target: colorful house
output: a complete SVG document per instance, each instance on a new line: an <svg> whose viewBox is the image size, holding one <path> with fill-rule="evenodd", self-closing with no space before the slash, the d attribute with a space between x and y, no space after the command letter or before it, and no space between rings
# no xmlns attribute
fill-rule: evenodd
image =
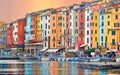
<svg viewBox="0 0 120 75"><path fill-rule="evenodd" d="M105 33L105 10L106 9L102 8L100 10L100 28L99 26L100 30L100 33L99 31L100 37L99 36L100 39L100 43L99 41L100 45L101 46L105 47L105 35L104 37Z"/></svg>
<svg viewBox="0 0 120 75"><path fill-rule="evenodd" d="M112 7L111 7L110 11L111 9L111 17L112 15L111 20L111 26L109 27L112 27L108 30L109 32L109 40L110 38L109 43L110 43L109 47L110 49L115 51L119 50L119 45L120 39L119 38L120 34L119 36L120 32L120 25L119 20L120 22L120 16L119 18L120 14L119 10L120 10L119 6L114 6Z"/></svg>
<svg viewBox="0 0 120 75"><path fill-rule="evenodd" d="M4 29L3 31L5 23L6 22L0 22L0 50L3 49L4 49L4 44L3 39L4 41L3 37L4 39Z"/></svg>
<svg viewBox="0 0 120 75"><path fill-rule="evenodd" d="M25 33L26 35L25 30L26 29L24 29L26 25L26 18L21 18L23 19L19 19L17 20L18 26L18 34L17 32L18 36L18 39L17 48L21 49L19 50L24 50L25 42L24 43L25 37Z"/></svg>
<svg viewBox="0 0 120 75"><path fill-rule="evenodd" d="M7 49L11 49L13 44L13 24L11 23L10 22L7 26Z"/></svg>
<svg viewBox="0 0 120 75"><path fill-rule="evenodd" d="M88 3L88 4L85 8L85 41L86 49L88 49L92 48L90 45L90 31L91 33L90 28L90 22L91 16L90 16L92 12L91 13L90 7L90 3Z"/></svg>
<svg viewBox="0 0 120 75"><path fill-rule="evenodd" d="M106 18L105 23L105 36L104 34L105 40L105 47L110 48L111 44L110 45L109 36L111 38L110 34L108 33L110 33L109 30L110 28L111 30L112 24L111 19L112 21L112 16L111 7L108 7L104 10L106 11L105 14L105 20Z"/></svg>
<svg viewBox="0 0 120 75"><path fill-rule="evenodd" d="M50 48L50 9L47 9L43 11L40 16L41 20L40 25L41 23L40 27L40 31L41 35L40 34L40 39L43 45L43 47L42 51L43 51Z"/></svg>
<svg viewBox="0 0 120 75"><path fill-rule="evenodd" d="M34 13L27 14L26 17L27 20L25 29L26 33L25 38L25 51L30 54L35 54L40 50L43 48L43 47L39 41L37 41L37 17L39 12L32 12Z"/></svg>
<svg viewBox="0 0 120 75"><path fill-rule="evenodd" d="M86 45L85 42L85 9L89 4L87 1L86 3L82 3L80 6L79 12L80 10L79 17L79 25L80 23L79 30L79 37L78 46L80 50L85 50Z"/></svg>
<svg viewBox="0 0 120 75"><path fill-rule="evenodd" d="M50 41L50 48L55 48L53 49L58 48L62 48L62 44L61 46L62 40L62 15L63 14L59 13L59 8L57 9L53 9L51 10L50 19L50 36L51 34L50 38L51 36Z"/></svg>

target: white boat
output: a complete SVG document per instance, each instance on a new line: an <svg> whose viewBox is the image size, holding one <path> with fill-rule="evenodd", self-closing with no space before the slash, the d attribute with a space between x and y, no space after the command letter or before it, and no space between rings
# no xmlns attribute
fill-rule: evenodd
<svg viewBox="0 0 120 75"><path fill-rule="evenodd" d="M116 58L116 62L120 62L120 58Z"/></svg>

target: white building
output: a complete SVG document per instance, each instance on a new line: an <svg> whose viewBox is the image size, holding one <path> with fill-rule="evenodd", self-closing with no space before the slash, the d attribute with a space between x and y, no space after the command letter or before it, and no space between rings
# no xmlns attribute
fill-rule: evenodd
<svg viewBox="0 0 120 75"><path fill-rule="evenodd" d="M13 28L13 42L14 44L18 44L18 24L15 20L15 22L12 22Z"/></svg>
<svg viewBox="0 0 120 75"><path fill-rule="evenodd" d="M79 22L79 10L78 12L79 8L79 5L74 5L70 7L70 27L69 31L70 37L69 36L70 41L69 46L75 46L75 44L78 40L78 36Z"/></svg>
<svg viewBox="0 0 120 75"><path fill-rule="evenodd" d="M41 22L40 23L41 25L40 26L41 32L42 34L40 38L43 38L44 42L43 40L43 50L45 50L49 48L50 48L50 10L44 10L40 17L41 17Z"/></svg>
<svg viewBox="0 0 120 75"><path fill-rule="evenodd" d="M91 16L90 17L91 13L90 6L89 4L85 9L85 44L87 45L87 49L91 48L90 43L91 38L90 37L91 32L90 28L90 24Z"/></svg>

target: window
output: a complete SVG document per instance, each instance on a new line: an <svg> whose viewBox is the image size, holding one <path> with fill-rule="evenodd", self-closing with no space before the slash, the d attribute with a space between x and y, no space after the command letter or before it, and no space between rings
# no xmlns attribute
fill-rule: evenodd
<svg viewBox="0 0 120 75"><path fill-rule="evenodd" d="M104 26L104 22L102 22L102 26Z"/></svg>
<svg viewBox="0 0 120 75"><path fill-rule="evenodd" d="M42 16L41 19L42 21Z"/></svg>
<svg viewBox="0 0 120 75"><path fill-rule="evenodd" d="M56 30L52 30L52 33L56 33Z"/></svg>
<svg viewBox="0 0 120 75"><path fill-rule="evenodd" d="M89 9L87 9L87 13L89 13Z"/></svg>
<svg viewBox="0 0 120 75"><path fill-rule="evenodd" d="M89 43L89 38L87 38L87 43Z"/></svg>
<svg viewBox="0 0 120 75"><path fill-rule="evenodd" d="M70 34L72 34L72 29L69 30Z"/></svg>
<svg viewBox="0 0 120 75"><path fill-rule="evenodd" d="M45 27L46 27L47 30L47 23Z"/></svg>
<svg viewBox="0 0 120 75"><path fill-rule="evenodd" d="M87 27L89 27L89 23L87 23Z"/></svg>
<svg viewBox="0 0 120 75"><path fill-rule="evenodd" d="M58 23L58 26L62 26L62 23Z"/></svg>
<svg viewBox="0 0 120 75"><path fill-rule="evenodd" d="M103 46L103 43L100 44Z"/></svg>
<svg viewBox="0 0 120 75"><path fill-rule="evenodd" d="M112 31L112 35L116 35L116 32L114 31Z"/></svg>
<svg viewBox="0 0 120 75"><path fill-rule="evenodd" d="M92 49L92 43L90 44L91 46Z"/></svg>
<svg viewBox="0 0 120 75"><path fill-rule="evenodd" d="M97 37L95 37L95 41L97 41Z"/></svg>
<svg viewBox="0 0 120 75"><path fill-rule="evenodd" d="M110 18L110 15L108 15L108 18Z"/></svg>
<svg viewBox="0 0 120 75"><path fill-rule="evenodd" d="M47 37L45 37L45 41L47 41Z"/></svg>
<svg viewBox="0 0 120 75"><path fill-rule="evenodd" d="M89 16L87 16L87 21L89 21Z"/></svg>
<svg viewBox="0 0 120 75"><path fill-rule="evenodd" d="M118 19L118 15L116 15L116 19Z"/></svg>
<svg viewBox="0 0 120 75"><path fill-rule="evenodd" d="M55 43L53 43L53 47L55 47Z"/></svg>
<svg viewBox="0 0 120 75"><path fill-rule="evenodd" d="M53 20L55 20L55 16L53 16Z"/></svg>
<svg viewBox="0 0 120 75"><path fill-rule="evenodd" d="M97 30L95 30L95 34L97 34Z"/></svg>
<svg viewBox="0 0 120 75"><path fill-rule="evenodd" d="M95 19L97 19L97 16L95 16Z"/></svg>
<svg viewBox="0 0 120 75"><path fill-rule="evenodd" d="M55 23L53 23L53 27L55 27Z"/></svg>
<svg viewBox="0 0 120 75"><path fill-rule="evenodd" d="M93 16L91 16L91 20L93 20Z"/></svg>
<svg viewBox="0 0 120 75"><path fill-rule="evenodd" d="M78 33L78 30L76 28L75 33Z"/></svg>
<svg viewBox="0 0 120 75"><path fill-rule="evenodd" d="M31 31L31 34L34 34L34 31Z"/></svg>
<svg viewBox="0 0 120 75"><path fill-rule="evenodd" d="M45 34L46 36L46 32L45 30Z"/></svg>
<svg viewBox="0 0 120 75"><path fill-rule="evenodd" d="M110 25L110 21L108 21L108 27Z"/></svg>
<svg viewBox="0 0 120 75"><path fill-rule="evenodd" d="M93 30L91 30L91 34L93 34Z"/></svg>
<svg viewBox="0 0 120 75"><path fill-rule="evenodd" d="M115 39L112 39L112 45L115 45Z"/></svg>
<svg viewBox="0 0 120 75"><path fill-rule="evenodd" d="M103 30L102 28L101 33L104 33L104 29Z"/></svg>
<svg viewBox="0 0 120 75"><path fill-rule="evenodd" d="M53 37L53 41L55 41L55 37Z"/></svg>
<svg viewBox="0 0 120 75"><path fill-rule="evenodd" d="M46 44L45 42L45 46L46 48Z"/></svg>
<svg viewBox="0 0 120 75"><path fill-rule="evenodd" d="M78 26L78 22L76 22L76 28Z"/></svg>
<svg viewBox="0 0 120 75"><path fill-rule="evenodd" d="M17 32L15 32L14 35L17 35Z"/></svg>
<svg viewBox="0 0 120 75"><path fill-rule="evenodd" d="M118 8L116 8L115 11L118 12Z"/></svg>
<svg viewBox="0 0 120 75"><path fill-rule="evenodd" d="M33 25L30 25L30 28L33 28Z"/></svg>
<svg viewBox="0 0 120 75"><path fill-rule="evenodd" d="M64 22L64 18L63 16L63 20Z"/></svg>
<svg viewBox="0 0 120 75"><path fill-rule="evenodd" d="M96 28L97 27L97 23L95 23Z"/></svg>
<svg viewBox="0 0 120 75"><path fill-rule="evenodd" d="M48 29L50 29L50 25L49 24Z"/></svg>
<svg viewBox="0 0 120 75"><path fill-rule="evenodd" d="M89 35L89 31L87 31L87 35Z"/></svg>
<svg viewBox="0 0 120 75"><path fill-rule="evenodd" d="M107 42L107 35L105 38L105 42Z"/></svg>
<svg viewBox="0 0 120 75"><path fill-rule="evenodd" d="M50 20L47 21L50 23Z"/></svg>
<svg viewBox="0 0 120 75"><path fill-rule="evenodd" d="M77 15L76 18L77 20Z"/></svg>
<svg viewBox="0 0 120 75"><path fill-rule="evenodd" d="M75 11L78 12L77 8Z"/></svg>
<svg viewBox="0 0 120 75"><path fill-rule="evenodd" d="M62 20L62 16L61 16L57 18L59 19L57 20Z"/></svg>
<svg viewBox="0 0 120 75"><path fill-rule="evenodd" d="M102 20L104 20L104 16L102 16Z"/></svg>
<svg viewBox="0 0 120 75"><path fill-rule="evenodd" d="M66 34L66 30L64 28L64 36Z"/></svg>
<svg viewBox="0 0 120 75"><path fill-rule="evenodd" d="M29 32L26 32L26 34L29 34Z"/></svg>
<svg viewBox="0 0 120 75"><path fill-rule="evenodd" d="M101 36L101 41L103 41L103 36Z"/></svg>
<svg viewBox="0 0 120 75"><path fill-rule="evenodd" d="M18 28L18 25L16 25L16 28Z"/></svg>
<svg viewBox="0 0 120 75"><path fill-rule="evenodd" d="M41 30L42 28L42 23L41 25Z"/></svg>

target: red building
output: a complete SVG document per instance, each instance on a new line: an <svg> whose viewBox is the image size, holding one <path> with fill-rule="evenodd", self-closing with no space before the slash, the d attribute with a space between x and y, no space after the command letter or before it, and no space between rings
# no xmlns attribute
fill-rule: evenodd
<svg viewBox="0 0 120 75"><path fill-rule="evenodd" d="M35 32L34 40L35 42L39 41L37 39L37 15L36 13L33 17L34 21L33 25L34 23L34 34Z"/></svg>
<svg viewBox="0 0 120 75"><path fill-rule="evenodd" d="M25 31L24 27L26 26L26 18L21 18L23 19L19 19L17 20L18 24L18 43L17 47L21 47L20 48L22 47L23 49L24 45L25 35Z"/></svg>
<svg viewBox="0 0 120 75"><path fill-rule="evenodd" d="M66 27L66 46L68 49L69 46L69 44L70 40L69 42L70 33L69 35L70 25L70 11L71 10L67 9L67 13L66 18L67 16Z"/></svg>
<svg viewBox="0 0 120 75"><path fill-rule="evenodd" d="M80 10L78 11L80 11L79 16L79 24L80 22L79 27L79 35L78 48L80 50L83 48L81 47L80 46L85 43L85 4L81 4L80 6Z"/></svg>
<svg viewBox="0 0 120 75"><path fill-rule="evenodd" d="M7 47L10 48L13 44L13 27L12 22L7 28Z"/></svg>

